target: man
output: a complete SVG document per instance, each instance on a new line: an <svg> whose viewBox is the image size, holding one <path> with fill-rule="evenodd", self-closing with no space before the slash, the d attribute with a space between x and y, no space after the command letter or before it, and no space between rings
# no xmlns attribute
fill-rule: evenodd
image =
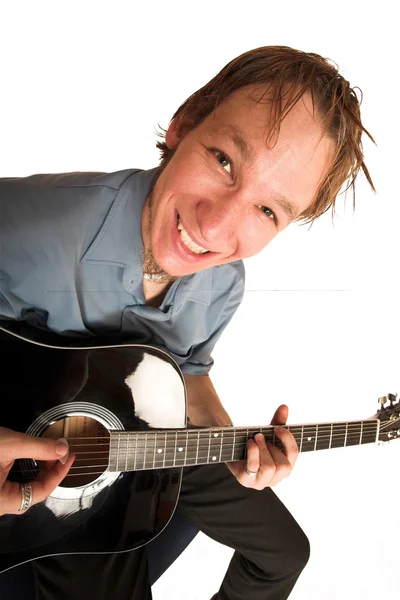
<svg viewBox="0 0 400 600"><path fill-rule="evenodd" d="M189 419L196 425L225 425L231 422L209 379L212 349L241 301L245 287L242 259L257 254L281 231L296 219L311 222L335 204L337 193L350 177L352 185L361 167L372 185L362 154L361 137L363 130L357 97L349 85L324 58L285 47L269 47L253 50L233 60L210 82L190 97L177 111L159 147L163 155L160 168L146 172L130 170L111 174L81 173L2 180L0 187L2 208L1 317L16 319L66 335L132 333L142 343L152 343L166 349L181 365L187 387ZM215 599L286 599L308 559L308 540L270 488L291 472L299 452L292 434L280 427L275 430L285 450L266 445L262 435L249 442L246 462L185 469L178 511L214 539L237 550ZM144 599L152 597L147 578L145 549L122 555L55 557L35 562L37 592L40 599L86 598ZM13 459L19 456L56 459L56 442L32 439L3 429L0 441L0 514L17 513L21 504L20 488L5 480ZM63 450L61 461L39 481L32 482L33 503L43 500L65 475L73 461ZM275 425L286 423L287 406L279 406L272 421Z"/></svg>

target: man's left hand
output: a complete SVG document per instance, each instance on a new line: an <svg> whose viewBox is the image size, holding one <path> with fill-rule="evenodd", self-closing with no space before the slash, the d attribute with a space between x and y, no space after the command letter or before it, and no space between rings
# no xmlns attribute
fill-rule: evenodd
<svg viewBox="0 0 400 600"><path fill-rule="evenodd" d="M255 434L255 441L251 439L247 441L247 460L226 463L229 469L240 483L245 487L261 490L267 487L271 487L275 485L290 474L296 462L298 454L298 447L294 437L291 432L278 425L285 425L288 417L288 407L282 404L276 411L270 425L275 425L275 432L276 436L282 443L283 447L283 451L279 450L276 446L265 442L264 434ZM255 475L249 475L246 471L246 466L249 472L257 473Z"/></svg>

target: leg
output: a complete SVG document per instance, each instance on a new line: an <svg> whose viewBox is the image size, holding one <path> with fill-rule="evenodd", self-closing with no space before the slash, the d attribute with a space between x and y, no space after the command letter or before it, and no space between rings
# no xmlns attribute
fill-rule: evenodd
<svg viewBox="0 0 400 600"><path fill-rule="evenodd" d="M110 600L151 600L151 591L148 576L147 556L144 547L134 551L115 554L98 554L56 556L33 561L37 595L37 600Z"/></svg>
<svg viewBox="0 0 400 600"><path fill-rule="evenodd" d="M261 491L251 490L240 485L224 464L185 468L178 511L211 538L236 550L221 587L215 598L221 600L282 600L287 599L309 557L309 542L295 520L270 488Z"/></svg>

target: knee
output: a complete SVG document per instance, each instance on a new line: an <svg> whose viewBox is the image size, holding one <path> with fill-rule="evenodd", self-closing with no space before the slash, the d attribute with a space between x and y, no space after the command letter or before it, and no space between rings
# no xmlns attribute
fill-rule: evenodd
<svg viewBox="0 0 400 600"><path fill-rule="evenodd" d="M310 557L310 543L307 536L296 522L296 527L293 528L290 537L285 540L285 544L283 549L282 562L283 571L286 573L295 574L300 574L307 564Z"/></svg>
<svg viewBox="0 0 400 600"><path fill-rule="evenodd" d="M297 523L293 520L291 526L283 528L282 533L276 546L272 551L265 552L262 561L262 565L264 572L268 578L274 579L297 578L305 567L308 562L310 555L310 544L306 535Z"/></svg>

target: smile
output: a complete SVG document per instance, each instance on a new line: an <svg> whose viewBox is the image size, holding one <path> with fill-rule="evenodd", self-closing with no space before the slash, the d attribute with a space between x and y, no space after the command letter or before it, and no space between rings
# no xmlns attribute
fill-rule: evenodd
<svg viewBox="0 0 400 600"><path fill-rule="evenodd" d="M180 234L180 238L183 243L187 249L196 254L204 254L210 251L206 250L208 249L203 248L194 242L186 231L181 224L179 214L178 215L178 223L177 227Z"/></svg>

